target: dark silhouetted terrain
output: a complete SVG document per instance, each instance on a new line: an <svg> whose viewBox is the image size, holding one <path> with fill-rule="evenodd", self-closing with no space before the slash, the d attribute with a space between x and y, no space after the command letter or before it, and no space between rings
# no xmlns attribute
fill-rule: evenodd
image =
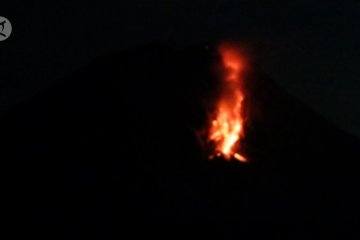
<svg viewBox="0 0 360 240"><path fill-rule="evenodd" d="M150 44L132 50L107 55L59 82L26 102L19 104L1 116L2 127L1 136L3 155L16 170L12 177L18 204L30 212L23 220L30 230L25 234L35 237L74 239L120 239L128 233L135 237L140 235L171 238L178 235L187 238L250 239L322 239L330 236L342 239L359 239L359 182L358 167L360 143L357 139L337 129L300 102L287 94L255 66L247 72L247 94L248 118L244 146L251 163L228 162L218 159L209 162L194 133L207 121L204 103L216 90L216 77L210 69L216 60L215 50L199 46L184 49L160 44Z"/></svg>

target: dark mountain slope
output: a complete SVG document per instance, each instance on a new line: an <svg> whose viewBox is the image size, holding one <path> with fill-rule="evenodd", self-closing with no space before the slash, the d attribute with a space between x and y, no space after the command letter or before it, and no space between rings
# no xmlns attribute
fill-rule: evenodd
<svg viewBox="0 0 360 240"><path fill-rule="evenodd" d="M216 93L217 80L210 67L218 60L214 50L201 47L181 49L159 44L150 45L103 57L39 94L34 98L15 107L2 116L2 144L5 150L3 156L16 166L16 184L21 190L20 204L31 211L29 223L36 236L43 235L49 239L56 237L71 239L89 238L104 239L118 238L128 232L134 235L165 235L165 230L173 230L172 235L215 237L222 239L257 237L261 238L312 239L327 236L355 239L358 235L358 220L359 208L357 162L359 158L359 141L337 129L301 103L288 95L271 80L254 67L248 71L247 88L248 120L245 149L251 163L226 162L220 159L208 161L194 133L203 126L206 119L206 110L203 103Z"/></svg>

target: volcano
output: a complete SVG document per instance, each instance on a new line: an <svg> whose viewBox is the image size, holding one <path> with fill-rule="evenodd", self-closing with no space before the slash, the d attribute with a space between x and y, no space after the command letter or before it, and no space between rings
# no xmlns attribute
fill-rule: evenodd
<svg viewBox="0 0 360 240"><path fill-rule="evenodd" d="M44 236L48 239L117 239L125 234L169 237L176 236L227 239L253 238L266 239L317 239L329 236L345 239L359 239L359 175L357 169L360 145L359 140L335 127L297 99L288 94L254 64L246 73L245 111L249 117L245 124L246 136L242 142L242 149L250 162L226 161L220 157L210 160L197 134L207 121L206 103L213 101L218 91L218 80L211 67L218 57L212 46L175 47L168 44L153 43L136 48L105 55L48 88L27 101L15 106L1 116L3 157L16 165L15 179L21 196L19 202L31 212L26 220L34 236Z"/></svg>

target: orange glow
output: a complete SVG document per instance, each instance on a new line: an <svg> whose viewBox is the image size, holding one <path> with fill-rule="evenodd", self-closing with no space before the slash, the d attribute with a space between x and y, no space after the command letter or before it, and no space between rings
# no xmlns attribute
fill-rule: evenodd
<svg viewBox="0 0 360 240"><path fill-rule="evenodd" d="M244 117L242 117L244 96L242 86L244 65L244 61L240 53L234 48L224 45L220 47L221 64L223 69L222 84L222 89L220 97L217 102L215 107L215 111L212 117L209 132L209 140L214 143L214 148L212 153L210 156L210 160L216 156L221 156L228 160L233 158L241 162L247 162L247 160L244 156L240 154L240 141L244 136Z"/></svg>

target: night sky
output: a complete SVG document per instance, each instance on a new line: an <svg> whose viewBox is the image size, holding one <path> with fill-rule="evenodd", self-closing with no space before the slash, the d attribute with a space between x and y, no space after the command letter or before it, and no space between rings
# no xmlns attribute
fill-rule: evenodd
<svg viewBox="0 0 360 240"><path fill-rule="evenodd" d="M251 46L253 50L253 56L263 70L290 92L327 118L349 132L360 136L360 93L359 69L360 57L360 2L356 0L348 1L272 1L236 1L224 0L200 1L196 0L150 1L99 1L91 3L84 1L53 2L49 1L28 1L21 3L14 1L3 1L0 7L0 16L4 16L12 22L13 30L11 38L0 43L0 110L3 111L17 102L25 100L53 82L70 74L105 53L130 48L152 41L171 41L179 45L205 44L226 37L236 37Z"/></svg>

